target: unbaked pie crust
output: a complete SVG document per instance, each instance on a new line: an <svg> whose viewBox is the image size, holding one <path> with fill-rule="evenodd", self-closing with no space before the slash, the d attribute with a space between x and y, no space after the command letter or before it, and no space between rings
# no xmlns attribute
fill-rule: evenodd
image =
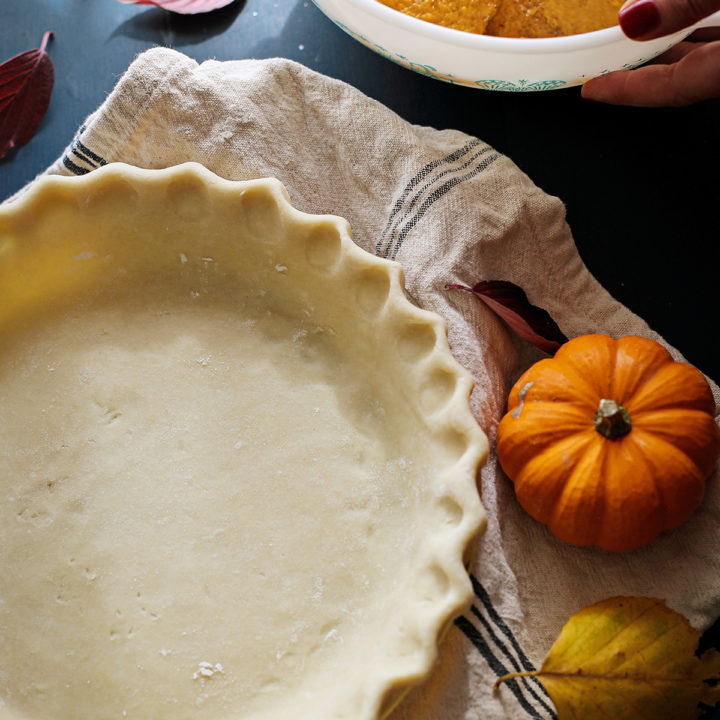
<svg viewBox="0 0 720 720"><path fill-rule="evenodd" d="M344 219L304 214L290 206L284 187L274 179L230 183L193 163L154 172L114 163L80 178L45 177L0 212L0 568L0 719L5 720L231 720L377 718L433 668L439 638L471 597L465 562L485 521L475 482L488 443L469 412L470 377L450 355L443 319L414 306L404 296L401 266L367 254L353 243Z"/></svg>

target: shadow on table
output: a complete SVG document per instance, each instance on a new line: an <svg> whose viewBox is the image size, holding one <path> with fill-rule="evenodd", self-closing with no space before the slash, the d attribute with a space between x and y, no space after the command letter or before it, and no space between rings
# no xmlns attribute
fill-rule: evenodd
<svg viewBox="0 0 720 720"><path fill-rule="evenodd" d="M137 14L120 24L114 31L111 37L121 36L135 40L172 47L181 47L197 44L224 33L235 21L245 6L245 0L237 0L231 4L208 13L184 15L156 8Z"/></svg>

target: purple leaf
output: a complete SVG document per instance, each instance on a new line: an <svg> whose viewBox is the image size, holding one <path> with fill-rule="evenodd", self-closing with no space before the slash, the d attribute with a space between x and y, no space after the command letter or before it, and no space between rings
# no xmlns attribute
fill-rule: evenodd
<svg viewBox="0 0 720 720"><path fill-rule="evenodd" d="M531 304L522 288L509 281L480 281L472 287L459 284L453 284L446 286L448 290L459 289L473 293L498 315L520 336L545 352L552 354L564 343L568 340L546 310Z"/></svg>
<svg viewBox="0 0 720 720"><path fill-rule="evenodd" d="M54 82L54 70L52 62L45 50L47 44L53 33L48 31L44 35L40 47L19 54L0 64L0 158L4 157L12 147L18 147L27 143L35 133L47 110Z"/></svg>

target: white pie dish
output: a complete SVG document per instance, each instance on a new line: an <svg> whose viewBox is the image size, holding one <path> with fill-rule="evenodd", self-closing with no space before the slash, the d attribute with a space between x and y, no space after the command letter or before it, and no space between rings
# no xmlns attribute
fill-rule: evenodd
<svg viewBox="0 0 720 720"><path fill-rule="evenodd" d="M481 89L514 92L542 91L576 86L591 78L611 71L635 67L652 59L677 43L695 28L691 28L657 40L639 42L628 39L617 26L577 35L553 38L511 38L484 36L441 26L406 15L375 0L313 0L319 9L348 34L375 52L394 62L421 74L451 83ZM720 12L695 26L720 25Z"/></svg>
<svg viewBox="0 0 720 720"><path fill-rule="evenodd" d="M0 553L6 584L0 600L0 720L54 720L292 718L373 720L385 714L410 686L428 677L443 633L471 599L466 565L485 520L475 483L488 443L468 409L472 380L449 353L444 322L405 299L401 266L367 254L352 242L346 221L333 216L311 216L293 209L280 182L268 179L231 183L194 164L153 171L113 163L80 178L45 177L0 211L0 410L14 420L0 429Z"/></svg>

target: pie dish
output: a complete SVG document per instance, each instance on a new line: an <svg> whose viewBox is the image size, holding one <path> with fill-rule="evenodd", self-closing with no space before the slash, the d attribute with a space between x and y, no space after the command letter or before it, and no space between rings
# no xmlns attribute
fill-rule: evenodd
<svg viewBox="0 0 720 720"><path fill-rule="evenodd" d="M277 180L227 181L193 163L151 171L113 163L80 178L44 177L0 211L0 409L5 420L0 429L0 720L201 720L293 718L370 720L385 715L407 689L429 675L443 634L471 598L466 565L486 519L477 492L477 472L487 453L487 441L468 409L472 379L450 354L444 321L407 300L400 265L372 256L353 244L346 220L294 210Z"/></svg>

